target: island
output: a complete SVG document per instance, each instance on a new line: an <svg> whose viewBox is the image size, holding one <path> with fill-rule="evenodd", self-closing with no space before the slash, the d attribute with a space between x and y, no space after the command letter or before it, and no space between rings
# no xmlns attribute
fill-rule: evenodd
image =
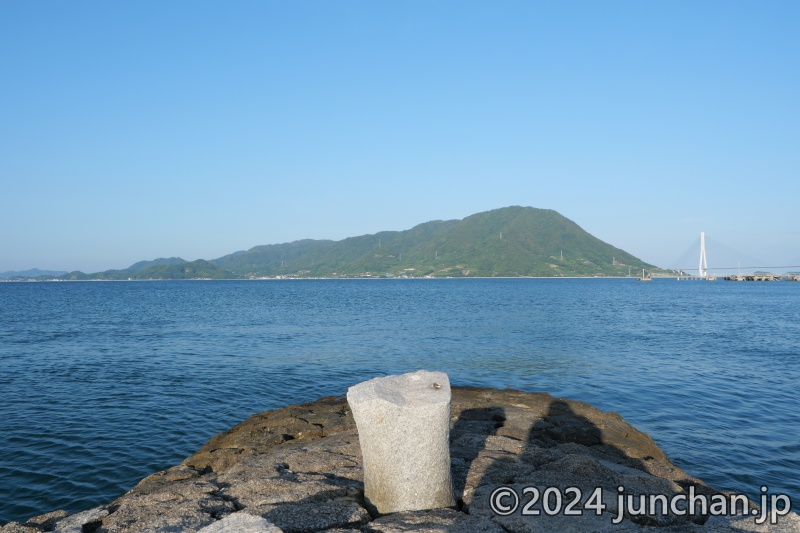
<svg viewBox="0 0 800 533"><path fill-rule="evenodd" d="M176 257L140 261L124 269L90 273L75 271L56 276L37 276L36 280L174 280L197 279L410 278L541 277L636 277L643 269L650 273L666 276L669 272L647 263L627 252L604 242L586 231L573 221L552 210L518 206L511 206L471 215L460 220L437 220L425 222L403 231L384 231L373 234L350 237L338 241L306 239L280 244L259 245L214 259L189 261Z"/></svg>

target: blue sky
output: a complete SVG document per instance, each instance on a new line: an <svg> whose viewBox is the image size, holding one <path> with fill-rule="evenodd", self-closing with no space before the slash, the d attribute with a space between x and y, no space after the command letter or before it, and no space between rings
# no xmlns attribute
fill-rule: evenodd
<svg viewBox="0 0 800 533"><path fill-rule="evenodd" d="M480 2L450 1L356 2L37 2L6 0L0 4L0 271L33 268L93 271L125 267L139 260L173 256L210 259L257 245L311 238L337 239L385 230L401 230L429 220L458 218L511 204L554 209L596 236L658 266L674 266L703 231L717 241L767 265L800 264L800 42L798 2Z"/></svg>

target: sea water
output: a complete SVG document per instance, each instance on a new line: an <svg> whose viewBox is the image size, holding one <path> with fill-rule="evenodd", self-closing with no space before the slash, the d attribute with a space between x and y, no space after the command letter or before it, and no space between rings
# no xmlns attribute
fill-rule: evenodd
<svg viewBox="0 0 800 533"><path fill-rule="evenodd" d="M298 280L0 283L0 524L61 508L74 512L107 503L133 487L142 477L180 462L212 437L254 413L346 392L348 386L376 376L425 369L447 372L453 384L541 391L593 404L600 409L619 412L629 423L650 434L675 464L717 488L759 497L761 485L800 501L800 282L749 283L660 280L641 284L632 279L468 279L396 280Z"/></svg>

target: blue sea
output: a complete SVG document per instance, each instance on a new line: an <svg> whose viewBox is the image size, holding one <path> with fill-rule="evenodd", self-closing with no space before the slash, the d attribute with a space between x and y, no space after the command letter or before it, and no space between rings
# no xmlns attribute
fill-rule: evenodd
<svg viewBox="0 0 800 533"><path fill-rule="evenodd" d="M696 282L667 280L639 283L631 279L476 279L398 280L305 280L0 283L0 524L61 508L74 512L107 503L133 487L142 477L180 462L213 436L255 413L346 391L348 386L376 376L423 369L447 371L453 384L544 391L620 413L629 423L650 434L676 465L713 486L759 498L761 485L800 501L800 282Z"/></svg>

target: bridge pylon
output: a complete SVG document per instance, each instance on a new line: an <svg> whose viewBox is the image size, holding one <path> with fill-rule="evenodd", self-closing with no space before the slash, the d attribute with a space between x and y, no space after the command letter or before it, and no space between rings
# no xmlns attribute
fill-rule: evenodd
<svg viewBox="0 0 800 533"><path fill-rule="evenodd" d="M699 278L706 278L708 274L707 269L708 271L706 255L705 242L704 232L701 232L700 237L700 249L699 272Z"/></svg>

